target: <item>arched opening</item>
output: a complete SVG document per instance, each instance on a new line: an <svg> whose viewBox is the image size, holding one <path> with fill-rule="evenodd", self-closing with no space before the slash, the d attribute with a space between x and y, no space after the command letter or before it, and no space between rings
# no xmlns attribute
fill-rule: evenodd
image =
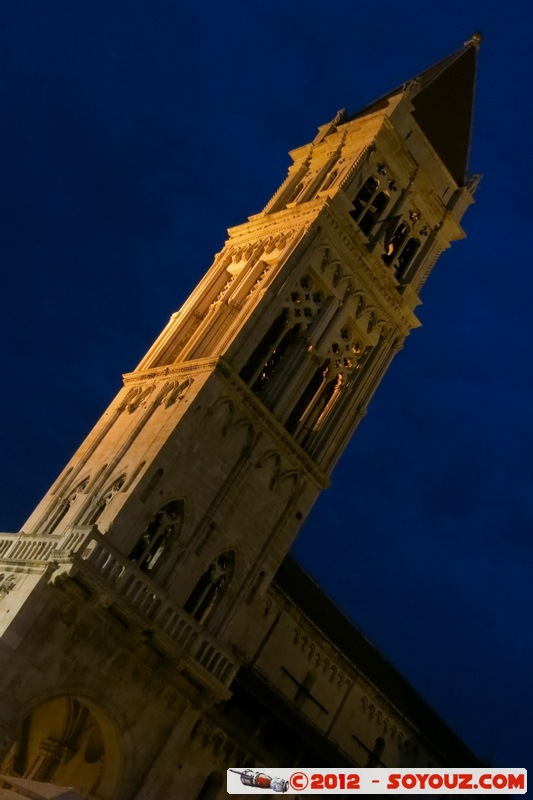
<svg viewBox="0 0 533 800"><path fill-rule="evenodd" d="M376 223L380 220L389 201L389 197L383 192L379 192L374 198L362 217L359 222L359 227L365 235L369 234Z"/></svg>
<svg viewBox="0 0 533 800"><path fill-rule="evenodd" d="M315 372L308 384L295 405L285 424L286 429L292 434L295 434L298 430L306 411L322 385L326 380L329 373L329 360L323 363Z"/></svg>
<svg viewBox="0 0 533 800"><path fill-rule="evenodd" d="M386 265L390 265L396 258L400 249L405 241L409 232L409 228L405 223L401 222L396 228L389 240L385 242L385 249L386 251L382 258Z"/></svg>
<svg viewBox="0 0 533 800"><path fill-rule="evenodd" d="M396 277L399 279L405 277L406 273L414 258L420 246L420 241L417 239L412 237L407 242L405 246L399 255L396 268Z"/></svg>
<svg viewBox="0 0 533 800"><path fill-rule="evenodd" d="M260 367L267 361L272 350L282 337L288 317L288 312L285 309L274 321L260 342L255 349L245 365L240 372L241 379L247 383L254 380Z"/></svg>
<svg viewBox="0 0 533 800"><path fill-rule="evenodd" d="M364 234L368 235L374 226L381 218L385 209L389 202L389 196L384 192L379 190L379 184L376 178L371 175L365 182L356 195L353 201L354 209L350 214L357 223Z"/></svg>
<svg viewBox="0 0 533 800"><path fill-rule="evenodd" d="M149 575L154 575L163 563L174 542L178 539L184 516L184 504L182 500L176 500L168 503L160 509L146 527L138 541L129 554L129 558L137 563L138 567Z"/></svg>
<svg viewBox="0 0 533 800"><path fill-rule="evenodd" d="M80 483L74 489L59 505L52 519L45 532L48 534L52 534L59 526L62 521L66 516L76 500L77 496L85 491L89 483L89 478L86 478Z"/></svg>
<svg viewBox="0 0 533 800"><path fill-rule="evenodd" d="M272 376L273 373L288 351L290 347L296 339L299 331L299 326L295 326L287 331L271 352L270 356L263 365L256 379L251 387L256 394L260 393Z"/></svg>
<svg viewBox="0 0 533 800"><path fill-rule="evenodd" d="M342 375L336 375L325 383L308 414L307 414L299 436L300 443L304 448L309 441L317 423L321 422L321 417L323 413L332 399L339 384L342 379Z"/></svg>
<svg viewBox="0 0 533 800"><path fill-rule="evenodd" d="M108 717L91 703L72 696L63 696L47 701L36 708L24 719L6 756L0 765L0 773L15 777L21 777L40 782L48 782L63 786L72 786L81 793L108 800L114 796L121 770L121 756L119 750L117 734Z"/></svg>
<svg viewBox="0 0 533 800"><path fill-rule="evenodd" d="M198 581L184 605L184 610L192 616L201 624L205 623L219 604L230 583L234 573L235 557L233 551L228 551L219 555L209 566Z"/></svg>
<svg viewBox="0 0 533 800"><path fill-rule="evenodd" d="M98 500L94 508L87 519L86 524L91 525L97 522L111 501L114 495L120 491L126 480L126 476L124 474L114 482L108 489Z"/></svg>
<svg viewBox="0 0 533 800"><path fill-rule="evenodd" d="M378 190L378 181L373 177L369 177L360 189L353 201L354 209L351 216L356 220L358 220L372 199L374 195Z"/></svg>

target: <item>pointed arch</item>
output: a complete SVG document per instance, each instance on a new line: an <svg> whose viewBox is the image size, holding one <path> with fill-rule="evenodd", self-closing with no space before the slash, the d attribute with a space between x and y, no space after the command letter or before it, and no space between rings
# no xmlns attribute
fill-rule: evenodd
<svg viewBox="0 0 533 800"><path fill-rule="evenodd" d="M309 382L297 401L285 423L286 428L292 435L297 434L306 417L310 406L323 385L328 379L330 371L330 364L329 359L321 364L315 371Z"/></svg>
<svg viewBox="0 0 533 800"><path fill-rule="evenodd" d="M277 484L281 487L284 484L292 485L290 492L290 498L294 495L298 489L300 481L301 475L297 470L289 469L280 474Z"/></svg>
<svg viewBox="0 0 533 800"><path fill-rule="evenodd" d="M147 400L154 390L155 386L153 384L143 389L142 386L137 387L137 391L126 404L126 409L129 413L133 413L137 408Z"/></svg>
<svg viewBox="0 0 533 800"><path fill-rule="evenodd" d="M391 236L387 238L384 244L386 253L382 257L382 259L387 266L390 266L397 257L399 252L407 238L409 233L409 227L405 222L400 221Z"/></svg>
<svg viewBox="0 0 533 800"><path fill-rule="evenodd" d="M118 731L111 718L95 703L82 697L64 695L47 700L35 706L23 720L8 753L0 766L1 772L39 782L48 782L74 787L81 793L94 795L109 800L116 795L118 781L123 770L123 755L121 751Z"/></svg>
<svg viewBox="0 0 533 800"><path fill-rule="evenodd" d="M354 292L354 296L356 303L354 313L355 319L360 318L364 312L366 307L366 302L364 293L360 289Z"/></svg>
<svg viewBox="0 0 533 800"><path fill-rule="evenodd" d="M343 275L340 282L344 285L343 300L344 305L354 294L354 285L353 278L349 275Z"/></svg>
<svg viewBox="0 0 533 800"><path fill-rule="evenodd" d="M328 269L331 273L331 279L332 285L335 289L345 276L340 260L336 259L328 265Z"/></svg>
<svg viewBox="0 0 533 800"><path fill-rule="evenodd" d="M230 430L238 432L244 431L245 435L244 443L242 448L241 455L244 456L251 454L254 448L256 437L256 431L253 422L247 418L243 418L234 422Z"/></svg>
<svg viewBox="0 0 533 800"><path fill-rule="evenodd" d="M125 473L114 479L102 493L96 502L85 521L85 524L90 525L95 525L113 498L123 487L126 481L126 475Z"/></svg>
<svg viewBox="0 0 533 800"><path fill-rule="evenodd" d="M205 623L219 605L233 577L235 569L235 554L234 550L223 551L216 559L215 558L201 576L184 604L184 610L201 624Z"/></svg>
<svg viewBox="0 0 533 800"><path fill-rule="evenodd" d="M184 502L181 498L169 502L160 508L148 524L130 552L129 557L142 571L151 576L157 574L165 562L172 547L179 538L184 518Z"/></svg>
<svg viewBox="0 0 533 800"><path fill-rule="evenodd" d="M181 400L183 396L192 384L194 378L188 378L185 380L180 382L179 380L169 381L158 394L155 401L156 404L163 404L165 408L167 408L174 404L179 400Z"/></svg>
<svg viewBox="0 0 533 800"><path fill-rule="evenodd" d="M66 498L61 499L49 523L43 531L47 534L52 534L67 515L79 495L84 493L90 482L90 477L87 476L77 484L73 490L68 494Z"/></svg>
<svg viewBox="0 0 533 800"><path fill-rule="evenodd" d="M399 254L395 270L396 277L400 280L404 279L408 270L416 255L420 247L420 240L414 237L408 238L408 240L402 250Z"/></svg>
<svg viewBox="0 0 533 800"><path fill-rule="evenodd" d="M367 333L371 333L375 326L377 321L377 318L375 310L371 310L368 316L367 327Z"/></svg>
<svg viewBox="0 0 533 800"><path fill-rule="evenodd" d="M387 206L390 199L388 194L380 190L379 181L373 176L369 176L357 193L353 201L354 209L350 214L363 233L368 236L371 232L375 224L380 221Z"/></svg>
<svg viewBox="0 0 533 800"><path fill-rule="evenodd" d="M318 255L322 254L319 267L320 272L324 272L330 263L331 259L331 252L330 247L326 245L318 249L317 254Z"/></svg>
<svg viewBox="0 0 533 800"><path fill-rule="evenodd" d="M221 422L222 435L225 436L234 423L235 413L235 405L232 399L226 396L223 396L218 398L208 409L207 413L210 415L219 415Z"/></svg>
<svg viewBox="0 0 533 800"><path fill-rule="evenodd" d="M271 450L263 454L263 455L256 464L256 468L262 468L269 462L273 462L271 478L269 485L271 490L275 487L279 479L281 467L281 456L277 451Z"/></svg>

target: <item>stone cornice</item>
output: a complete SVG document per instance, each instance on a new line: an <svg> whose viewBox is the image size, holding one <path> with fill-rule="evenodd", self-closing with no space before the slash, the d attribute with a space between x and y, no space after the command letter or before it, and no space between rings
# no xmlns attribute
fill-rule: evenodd
<svg viewBox="0 0 533 800"><path fill-rule="evenodd" d="M319 489L326 488L329 484L328 477L296 442L243 381L238 376L229 364L222 358L215 359L209 358L190 361L139 372L128 373L123 376L124 385L128 387L149 382L190 377L194 374L203 373L218 372L231 385L232 389L238 393L240 399L251 411L261 427L278 440L280 449L296 461L298 465Z"/></svg>
<svg viewBox="0 0 533 800"><path fill-rule="evenodd" d="M324 196L320 197L273 212L262 212L249 218L247 222L228 229L229 239L225 244L240 244L287 230L287 228L296 230L300 228L304 229L312 224L324 202Z"/></svg>
<svg viewBox="0 0 533 800"><path fill-rule="evenodd" d="M147 370L128 373L123 374L123 381L125 386L130 386L150 381L156 381L168 378L189 377L194 373L212 372L217 363L217 359L208 358L191 361L181 362Z"/></svg>

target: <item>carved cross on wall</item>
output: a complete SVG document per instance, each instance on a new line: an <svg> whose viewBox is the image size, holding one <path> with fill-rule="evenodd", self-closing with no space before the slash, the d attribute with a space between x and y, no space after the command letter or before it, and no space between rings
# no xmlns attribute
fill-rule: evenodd
<svg viewBox="0 0 533 800"><path fill-rule="evenodd" d="M290 673L286 668L281 667L282 672L294 683L297 688L293 701L300 709L307 699L308 700L312 701L322 712L328 714L329 712L311 693L311 689L315 681L315 679L312 673L308 673L302 682L300 683L297 678Z"/></svg>

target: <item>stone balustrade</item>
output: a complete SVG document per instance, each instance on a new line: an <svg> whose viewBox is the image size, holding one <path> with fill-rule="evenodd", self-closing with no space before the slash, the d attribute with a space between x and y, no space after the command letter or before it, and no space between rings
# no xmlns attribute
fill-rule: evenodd
<svg viewBox="0 0 533 800"><path fill-rule="evenodd" d="M170 602L160 587L140 570L137 565L119 552L96 528L82 527L71 527L61 536L40 536L28 534L0 534L0 569L14 569L19 571L25 567L45 566L55 564L63 569L67 564L69 572L81 573L89 583L98 587L107 600L138 620L140 624L152 630L156 635L159 631L203 667L212 677L226 686L230 684L238 668L236 662L220 648L215 639L182 609Z"/></svg>

